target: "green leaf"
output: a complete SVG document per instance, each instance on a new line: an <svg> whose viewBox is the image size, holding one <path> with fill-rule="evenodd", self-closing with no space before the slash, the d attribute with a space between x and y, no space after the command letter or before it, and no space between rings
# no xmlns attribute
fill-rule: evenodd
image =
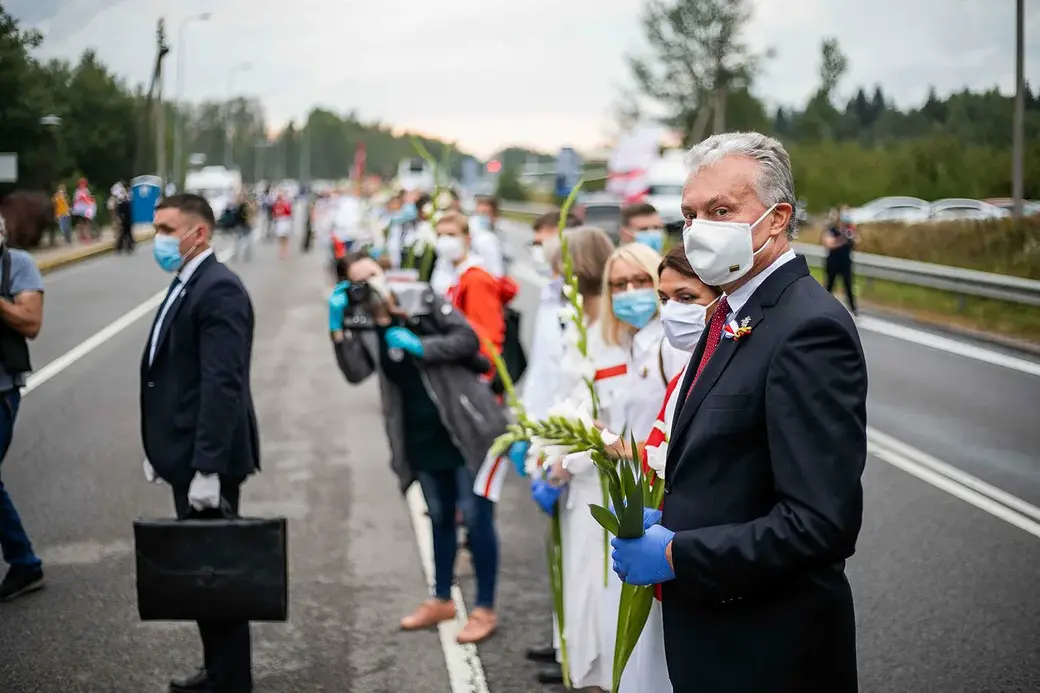
<svg viewBox="0 0 1040 693"><path fill-rule="evenodd" d="M647 621L653 602L653 588L646 586L635 586L623 582L619 605L618 622L612 672L613 676L612 691L617 691L622 675Z"/></svg>
<svg viewBox="0 0 1040 693"><path fill-rule="evenodd" d="M618 532L618 519L605 507L595 504L589 504L590 511L593 517L602 528L612 535L617 536Z"/></svg>

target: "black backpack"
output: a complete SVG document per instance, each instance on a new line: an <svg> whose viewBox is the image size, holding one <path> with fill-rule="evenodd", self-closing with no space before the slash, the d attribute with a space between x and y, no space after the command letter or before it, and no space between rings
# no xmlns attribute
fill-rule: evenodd
<svg viewBox="0 0 1040 693"><path fill-rule="evenodd" d="M527 358L520 339L520 326L521 316L519 312L508 306L504 309L505 337L502 353L502 358L511 379L514 383L518 383L527 369ZM492 382L492 390L497 394L503 394L505 388L497 371Z"/></svg>

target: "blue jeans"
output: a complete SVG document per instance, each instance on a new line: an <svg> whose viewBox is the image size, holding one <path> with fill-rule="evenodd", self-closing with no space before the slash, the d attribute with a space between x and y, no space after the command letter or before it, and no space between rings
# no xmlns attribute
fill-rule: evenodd
<svg viewBox="0 0 1040 693"><path fill-rule="evenodd" d="M432 526L435 573L435 598L443 600L450 599L457 548L456 507L461 509L468 532L468 542L477 582L477 596L475 607L493 609L498 565L498 546L493 517L494 503L473 493L473 477L464 467L442 472L419 472L417 476L426 501Z"/></svg>
<svg viewBox="0 0 1040 693"><path fill-rule="evenodd" d="M30 540L26 534L18 514L0 478L0 547L4 561L13 566L38 566L42 562L33 552ZM21 398L20 389L16 387L0 394L0 468L9 448Z"/></svg>

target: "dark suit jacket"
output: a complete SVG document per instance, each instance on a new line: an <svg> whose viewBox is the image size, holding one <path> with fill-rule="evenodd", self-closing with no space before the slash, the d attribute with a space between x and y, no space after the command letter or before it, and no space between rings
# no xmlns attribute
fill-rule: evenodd
<svg viewBox="0 0 1040 693"><path fill-rule="evenodd" d="M862 519L862 476L866 455L866 367L857 330L848 312L811 277L801 256L779 267L760 285L734 319L753 330L738 341L723 338L686 401L680 400L669 444L662 525L676 532L671 546L676 579L663 586L663 611L669 671L676 693L846 693L857 690L855 628L851 591L844 573L844 560L853 554ZM688 393L707 336L694 353L681 393Z"/></svg>
<svg viewBox="0 0 1040 693"><path fill-rule="evenodd" d="M142 360L140 400L143 444L147 457L159 476L175 487L188 485L196 471L216 473L230 479L243 479L259 467L259 442L250 386L250 366L254 320L251 302L244 286L232 271L211 255L200 264L168 311L159 334L154 360L149 367L148 358L153 324Z"/></svg>

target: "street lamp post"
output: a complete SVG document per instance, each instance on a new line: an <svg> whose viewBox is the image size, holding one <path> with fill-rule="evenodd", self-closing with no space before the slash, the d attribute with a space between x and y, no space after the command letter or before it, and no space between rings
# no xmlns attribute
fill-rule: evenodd
<svg viewBox="0 0 1040 693"><path fill-rule="evenodd" d="M1025 112L1024 93L1025 89L1024 68L1024 0L1016 0L1016 88L1013 123L1013 146L1012 201L1013 218L1019 222L1023 217L1024 173L1024 130Z"/></svg>
<svg viewBox="0 0 1040 693"><path fill-rule="evenodd" d="M57 156L57 139L56 130L61 125L62 119L58 116L53 114L49 114L39 118L39 124L45 127L48 133L48 155L40 167L43 169L42 179L43 178L42 184L45 189L50 189L53 183L53 170Z"/></svg>
<svg viewBox="0 0 1040 693"><path fill-rule="evenodd" d="M225 140L224 163L225 168L231 169L233 160L233 148L231 130L231 99L233 94L234 80L238 73L250 70L252 66L248 63L242 63L235 66L229 71L228 78L227 102L226 106L225 121Z"/></svg>
<svg viewBox="0 0 1040 693"><path fill-rule="evenodd" d="M205 12L186 17L181 22L178 29L176 103L176 119L174 137L174 143L173 182L180 190L182 174L184 124L183 119L183 96L185 64L184 35L186 26L193 21L208 21L211 17L211 13Z"/></svg>

